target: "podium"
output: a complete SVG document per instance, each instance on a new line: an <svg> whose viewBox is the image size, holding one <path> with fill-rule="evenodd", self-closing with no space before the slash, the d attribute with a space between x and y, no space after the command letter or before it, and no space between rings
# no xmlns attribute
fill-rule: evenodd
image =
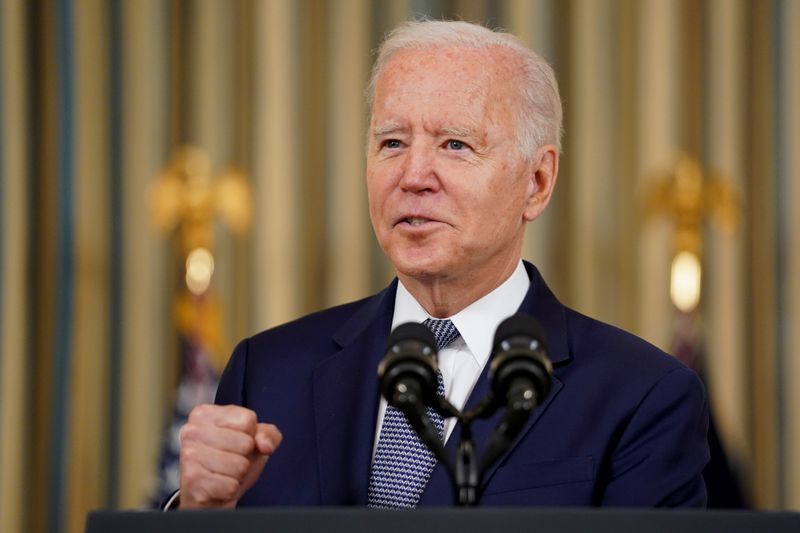
<svg viewBox="0 0 800 533"><path fill-rule="evenodd" d="M643 532L654 533L751 533L755 531L767 531L773 533L797 533L800 529L800 513L786 512L618 509L562 508L557 509L495 508L470 509L432 508L398 511L380 511L361 508L270 508L229 511L188 511L170 512L146 511L96 511L88 514L85 533L215 533L223 531L227 533L263 532L294 533L322 532L335 533L493 533L501 532L570 533L576 532L611 533Z"/></svg>

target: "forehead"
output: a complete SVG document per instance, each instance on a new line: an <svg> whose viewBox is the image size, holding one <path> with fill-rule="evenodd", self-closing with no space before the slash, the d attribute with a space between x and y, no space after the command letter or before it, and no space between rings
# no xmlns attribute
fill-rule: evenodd
<svg viewBox="0 0 800 533"><path fill-rule="evenodd" d="M464 46L449 46L399 50L389 59L377 79L373 112L392 108L399 104L413 103L438 109L451 103L472 104L486 108L490 104L509 108L515 101L514 79L519 69L519 60L509 51L500 47L479 48Z"/></svg>

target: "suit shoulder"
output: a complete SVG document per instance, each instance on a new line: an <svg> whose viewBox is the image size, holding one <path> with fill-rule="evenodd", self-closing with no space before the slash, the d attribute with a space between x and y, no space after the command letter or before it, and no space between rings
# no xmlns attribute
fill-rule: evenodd
<svg viewBox="0 0 800 533"><path fill-rule="evenodd" d="M261 332L240 341L234 350L223 372L217 392L217 403L229 403L248 405L245 391L259 387L278 376L284 381L293 378L304 379L305 374L302 369L308 370L325 358L339 349L336 342L336 333L370 307L375 296L313 313Z"/></svg>
<svg viewBox="0 0 800 533"><path fill-rule="evenodd" d="M342 326L348 322L372 302L377 296L372 296L362 299L314 312L282 324L257 333L246 340L255 351L260 347L266 346L277 347L287 344L306 344L320 342L330 343L331 339Z"/></svg>
<svg viewBox="0 0 800 533"><path fill-rule="evenodd" d="M566 307L566 316L569 333L571 355L577 362L602 365L606 372L619 370L626 375L637 374L642 377L648 376L657 379L675 370L684 369L694 373L680 361L649 342L623 329L587 316Z"/></svg>

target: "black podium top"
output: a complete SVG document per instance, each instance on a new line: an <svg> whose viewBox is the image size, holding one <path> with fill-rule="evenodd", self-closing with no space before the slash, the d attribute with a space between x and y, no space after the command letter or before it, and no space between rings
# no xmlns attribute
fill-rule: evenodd
<svg viewBox="0 0 800 533"><path fill-rule="evenodd" d="M751 533L755 531L768 531L772 533L800 533L800 514L787 512L713 511L563 508L559 509L519 509L497 508L473 509L418 509L410 511L378 511L361 508L273 508L269 509L245 509L234 511L181 511L177 512L135 511L122 512L94 511L87 518L86 533L167 533L191 532L195 533L294 532L359 533L487 533L531 531L538 533L556 532L561 533L581 532L606 533L645 532L714 533Z"/></svg>

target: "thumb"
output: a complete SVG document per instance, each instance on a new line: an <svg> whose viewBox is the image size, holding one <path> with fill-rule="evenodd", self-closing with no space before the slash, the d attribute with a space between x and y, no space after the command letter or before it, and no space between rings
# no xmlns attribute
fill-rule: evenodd
<svg viewBox="0 0 800 533"><path fill-rule="evenodd" d="M282 440L282 435L274 424L258 423L254 437L257 451L261 454L265 456L265 459L276 451Z"/></svg>
<svg viewBox="0 0 800 533"><path fill-rule="evenodd" d="M251 455L251 461L249 469L241 481L240 490L241 491L240 496L250 488L260 476L265 464L269 457L268 455L255 452Z"/></svg>
<svg viewBox="0 0 800 533"><path fill-rule="evenodd" d="M282 435L275 425L261 423L257 425L256 432L254 436L256 448L250 457L251 461L250 468L241 483L242 493L250 488L259 477L268 459L275 451L279 445L282 439Z"/></svg>

